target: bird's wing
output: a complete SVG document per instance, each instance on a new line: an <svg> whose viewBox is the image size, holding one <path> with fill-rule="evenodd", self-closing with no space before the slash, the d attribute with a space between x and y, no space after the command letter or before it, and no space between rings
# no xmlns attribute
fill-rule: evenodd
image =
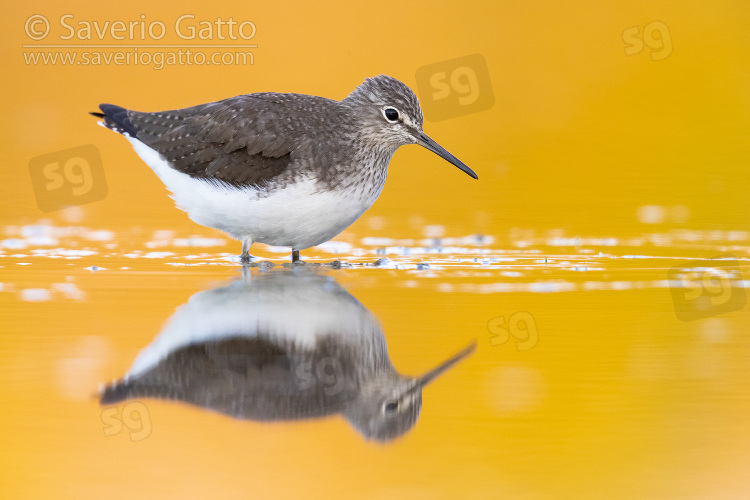
<svg viewBox="0 0 750 500"><path fill-rule="evenodd" d="M212 103L177 110L158 112L138 112L107 104L100 105L106 126L118 132L136 138L162 155L173 169L195 178L238 186L261 186L286 172L296 153L300 153L300 137L304 132L301 120L294 120L283 94L264 93L244 95Z"/></svg>
<svg viewBox="0 0 750 500"><path fill-rule="evenodd" d="M104 389L100 398L105 405L136 397L150 397L166 399L175 399L200 405L206 393L213 393L216 403L231 399L233 395L239 395L250 388L261 388L265 385L283 385L295 380L292 372L288 354L277 346L255 338L230 338L219 341L191 344L173 351L152 368L136 376L127 378ZM218 411L227 411L215 406ZM207 406L208 402L204 401L202 405Z"/></svg>
<svg viewBox="0 0 750 500"><path fill-rule="evenodd" d="M339 411L352 395L343 386L344 380L337 380L337 376L343 377L343 373L321 373L321 364L314 366L313 360L287 351L264 339L236 337L218 341L193 344L181 348L171 353L150 370L131 378L124 379L104 388L100 396L100 404L115 404L125 400L144 397L182 401L239 418L259 420L292 420L325 416Z"/></svg>

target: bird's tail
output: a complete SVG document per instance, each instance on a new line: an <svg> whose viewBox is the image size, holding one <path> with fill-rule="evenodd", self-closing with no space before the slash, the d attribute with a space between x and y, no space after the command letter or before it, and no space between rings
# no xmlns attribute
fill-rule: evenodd
<svg viewBox="0 0 750 500"><path fill-rule="evenodd" d="M118 403L127 399L131 396L131 385L124 381L119 381L107 386L102 389L99 394L100 404L105 405Z"/></svg>
<svg viewBox="0 0 750 500"><path fill-rule="evenodd" d="M110 104L101 104L100 107L101 112L90 112L91 115L104 120L100 124L118 133L131 137L136 137L138 130L133 124L128 115L130 111L122 107Z"/></svg>

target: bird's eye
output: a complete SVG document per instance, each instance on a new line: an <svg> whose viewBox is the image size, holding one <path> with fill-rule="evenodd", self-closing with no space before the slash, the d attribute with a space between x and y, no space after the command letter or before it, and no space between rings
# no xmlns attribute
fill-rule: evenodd
<svg viewBox="0 0 750 500"><path fill-rule="evenodd" d="M397 401L393 401L385 404L384 408L385 412L390 414L391 413L395 412L398 408L399 405Z"/></svg>
<svg viewBox="0 0 750 500"><path fill-rule="evenodd" d="M385 108L383 112L385 117L388 122L395 123L399 121L400 115L399 111L395 108L389 107L390 108Z"/></svg>

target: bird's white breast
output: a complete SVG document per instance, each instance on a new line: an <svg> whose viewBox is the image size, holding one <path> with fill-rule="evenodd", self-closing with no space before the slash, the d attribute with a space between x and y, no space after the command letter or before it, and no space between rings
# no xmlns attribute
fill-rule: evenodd
<svg viewBox="0 0 750 500"><path fill-rule="evenodd" d="M353 345L367 346L371 342L375 341L382 330L376 318L358 302L345 292L339 293L323 286L316 277L294 276L292 280L287 278L276 279L266 286L262 283L256 286L249 282L236 282L226 287L199 292L191 297L187 303L179 307L156 338L140 352L127 376L135 376L152 368L171 353L188 345L223 340L236 337L249 338L263 337L270 340L290 342L303 349L313 349L322 338L333 336Z"/></svg>
<svg viewBox="0 0 750 500"><path fill-rule="evenodd" d="M356 182L340 189L326 190L310 176L281 188L238 188L214 184L201 179L193 178L172 168L158 152L136 139L128 137L136 152L155 172L171 192L177 206L188 213L189 217L199 224L219 229L238 239L249 238L253 241L278 246L287 246L300 250L328 241L354 222L377 199L385 180L385 175L374 189L368 189Z"/></svg>

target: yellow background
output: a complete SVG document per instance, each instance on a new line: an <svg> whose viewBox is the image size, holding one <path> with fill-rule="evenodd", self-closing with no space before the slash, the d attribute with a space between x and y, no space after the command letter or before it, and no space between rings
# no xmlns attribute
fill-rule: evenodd
<svg viewBox="0 0 750 500"><path fill-rule="evenodd" d="M367 76L388 73L416 89L415 72L419 67L475 53L486 58L496 102L491 110L425 125L425 131L475 170L481 178L477 183L419 146L403 147L393 159L386 189L367 215L387 217L382 236L415 237L408 220L415 215L426 224L443 224L450 234L463 235L478 231L501 236L511 227L564 228L570 233L640 232L636 209L643 205L685 206L689 208L688 228L747 228L750 147L746 132L750 126L750 46L746 40L750 9L746 2L565 2L489 2L452 5L431 2L338 4L334 2L269 4L241 2L220 5L90 2L7 7L2 20L5 41L1 58L4 70L2 141L7 156L2 169L2 222L31 222L40 218L26 168L32 157L93 142L101 151L110 195L103 201L86 207L82 223L97 227L173 228L200 234L206 232L175 209L164 188L121 137L97 127L89 114L103 101L148 111L179 108L256 91L297 92L342 99ZM173 23L182 14L193 14L197 20L250 19L257 27L254 66L173 66L158 71L145 66L26 66L22 53L25 19L41 12L54 26L63 14L74 14L74 21L139 20L141 13L168 26L168 35L157 43L186 43L174 36ZM662 20L668 27L674 50L665 60L653 61L648 46L639 54L625 56L624 29ZM366 217L350 228L351 235L367 231Z"/></svg>
<svg viewBox="0 0 750 500"><path fill-rule="evenodd" d="M750 140L750 4L744 1L484 2L245 2L172 4L136 1L122 3L90 2L7 4L1 17L3 85L0 139L6 156L0 167L0 222L11 237L15 227L40 221L115 231L120 253L143 248L155 230L173 229L177 235L219 236L175 209L163 186L120 136L99 127L88 113L104 101L143 111L179 108L255 91L297 92L342 99L367 76L388 73L416 90L415 72L422 66L477 53L487 60L495 101L492 109L438 122L425 121L426 132L480 174L477 182L420 147L404 147L394 156L384 192L371 210L338 238L356 245L365 236L420 239L425 225L444 225L446 237L492 234L497 249L510 248L519 237L602 236L624 240L644 233L750 231ZM148 401L153 434L134 444L126 434L103 437L99 406L91 397L98 383L120 377L177 306L198 291L236 274L232 267L168 269L160 262L138 262L117 257L77 260L75 269L44 259L25 269L6 259L2 265L2 315L0 496L11 498L592 498L743 498L748 493L748 310L692 323L677 322L667 289L537 294L490 294L475 291L496 276L481 271L427 278L399 271L342 271L334 276L382 321L394 365L403 373L418 374L480 336L479 352L425 391L423 415L412 433L390 446L365 443L341 419L272 426L238 421L167 402ZM29 66L23 62L24 21L36 13L53 20L68 12L78 20L161 20L169 27L182 14L252 20L257 27L254 65L245 67ZM74 212L43 213L37 207L27 166L33 157L85 144L98 146L106 174L109 196ZM487 320L521 310L532 311L540 330L540 345L522 356L513 346L490 347ZM627 57L622 32L655 21L666 23L674 48L669 58L653 61L648 48ZM614 262L593 279L540 270L545 279L620 281L664 280L671 260L618 269ZM15 291L67 281L71 275L86 299L33 304L16 301ZM639 219L639 208L650 205L680 208L681 216L650 225ZM700 240L681 249L647 250L687 257L713 257L719 249ZM82 268L104 262L111 272L90 274ZM747 233L744 240L729 250L747 259ZM239 244L232 241L218 250L239 253ZM635 252L621 247L610 250L621 255ZM159 43L182 42L170 35Z"/></svg>

